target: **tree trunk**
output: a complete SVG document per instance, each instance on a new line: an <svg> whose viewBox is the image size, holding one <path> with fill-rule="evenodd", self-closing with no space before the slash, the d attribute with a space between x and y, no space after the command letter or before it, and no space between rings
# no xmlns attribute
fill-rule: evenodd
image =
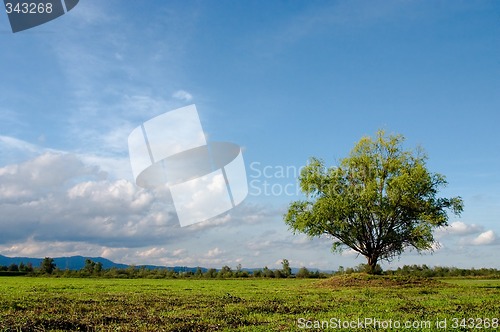
<svg viewBox="0 0 500 332"><path fill-rule="evenodd" d="M376 272L376 268L378 260L378 257L372 256L371 257L367 257L367 263L369 267L369 274L375 274Z"/></svg>

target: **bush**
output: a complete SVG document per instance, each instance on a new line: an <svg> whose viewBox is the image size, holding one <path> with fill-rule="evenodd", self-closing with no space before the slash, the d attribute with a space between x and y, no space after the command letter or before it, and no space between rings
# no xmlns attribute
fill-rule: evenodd
<svg viewBox="0 0 500 332"><path fill-rule="evenodd" d="M310 276L310 272L307 268L303 267L301 267L297 273L296 276L298 278L309 278Z"/></svg>

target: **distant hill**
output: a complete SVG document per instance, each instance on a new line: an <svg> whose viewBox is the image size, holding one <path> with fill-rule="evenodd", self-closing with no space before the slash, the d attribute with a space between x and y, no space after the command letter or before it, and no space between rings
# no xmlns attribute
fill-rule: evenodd
<svg viewBox="0 0 500 332"><path fill-rule="evenodd" d="M100 257L92 257L74 256L69 257L61 257L53 258L55 263L58 268L63 270L67 269L72 270L77 270L82 269L85 265L85 260L90 259L95 262L100 262L103 266L103 268L108 269L113 267L118 268L126 268L129 266L124 264L115 263L107 259ZM25 264L31 263L33 267L39 267L44 258L17 257L7 257L0 254L0 265L7 266L14 264L19 265L21 262Z"/></svg>
<svg viewBox="0 0 500 332"><path fill-rule="evenodd" d="M125 269L131 265L116 263L106 258L98 257L70 256L72 257L53 257L54 261L58 269L65 270L81 270L85 265L85 260L89 259L95 262L100 262L104 269L116 268L119 269ZM31 263L33 267L39 267L44 258L18 257L9 257L0 255L0 266L8 266L12 264L17 264L18 266L21 262L25 264ZM151 265L138 265L135 267L144 267L147 269L169 269L178 272L196 271L197 267L184 267L178 266L170 267ZM202 268L203 273L207 271L207 268Z"/></svg>

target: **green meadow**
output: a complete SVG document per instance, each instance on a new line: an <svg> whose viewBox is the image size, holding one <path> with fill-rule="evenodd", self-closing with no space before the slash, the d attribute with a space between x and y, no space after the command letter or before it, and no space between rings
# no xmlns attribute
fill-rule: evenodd
<svg viewBox="0 0 500 332"><path fill-rule="evenodd" d="M460 279L435 280L397 277L375 277L361 274L320 280L304 279L150 279L114 279L23 277L0 277L0 331L302 331L338 330L349 331L417 331L468 331L476 329L486 331L499 330L500 308L500 280Z"/></svg>

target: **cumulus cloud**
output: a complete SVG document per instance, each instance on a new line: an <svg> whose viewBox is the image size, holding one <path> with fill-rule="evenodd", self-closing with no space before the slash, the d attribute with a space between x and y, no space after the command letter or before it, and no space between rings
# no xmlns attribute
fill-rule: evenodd
<svg viewBox="0 0 500 332"><path fill-rule="evenodd" d="M129 246L136 246L167 240L176 233L177 226L175 213L167 194L151 192L139 188L127 180L111 180L98 167L87 165L75 155L69 154L47 152L35 158L22 163L0 167L0 210L3 231L0 235L0 244L31 238L38 241L80 241L94 243L106 246L116 246L122 244Z"/></svg>
<svg viewBox="0 0 500 332"><path fill-rule="evenodd" d="M32 159L19 164L8 165L0 168L0 198L1 202L9 201L18 203L25 202L30 202L40 198L40 194L47 193L59 188L69 185L71 181L77 177L82 178L98 178L102 175L97 168L86 166L75 155L47 152Z"/></svg>
<svg viewBox="0 0 500 332"><path fill-rule="evenodd" d="M483 227L480 226L475 224L467 224L463 222L459 221L454 221L456 222L453 222L448 226L443 229L443 233L451 235L467 235L476 234L482 231Z"/></svg>
<svg viewBox="0 0 500 332"><path fill-rule="evenodd" d="M179 90L175 92L174 92L172 96L172 97L182 101L190 102L193 98L192 94L184 90Z"/></svg>
<svg viewBox="0 0 500 332"><path fill-rule="evenodd" d="M479 246L482 245L488 245L493 244L495 243L497 238L496 235L493 230L489 230L480 234L471 241L471 244Z"/></svg>
<svg viewBox="0 0 500 332"><path fill-rule="evenodd" d="M483 226L475 224L469 224L459 221L455 221L448 226L440 229L436 232L437 238L443 238L449 236L454 238L458 238L457 243L463 246L476 246L496 244L497 240L497 236L493 230L487 230L485 231ZM439 245L443 246L442 241Z"/></svg>

